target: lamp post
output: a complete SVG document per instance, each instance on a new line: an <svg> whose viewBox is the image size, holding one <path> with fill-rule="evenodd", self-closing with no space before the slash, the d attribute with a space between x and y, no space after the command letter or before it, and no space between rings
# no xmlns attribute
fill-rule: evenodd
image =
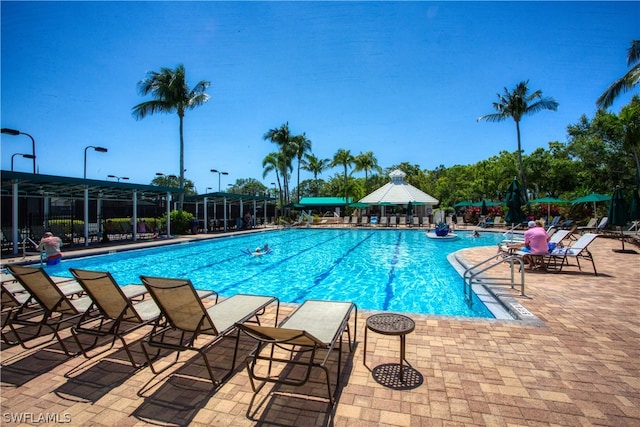
<svg viewBox="0 0 640 427"><path fill-rule="evenodd" d="M108 149L103 147L95 146L87 146L84 151L84 179L86 179L86 173L87 167L86 169L87 163L87 152L89 148L93 148L95 151L100 152L108 152Z"/></svg>
<svg viewBox="0 0 640 427"><path fill-rule="evenodd" d="M11 171L15 170L14 169L14 157L17 156L21 156L24 158L32 159L36 158L34 156L29 154L16 153L12 155L11 160Z"/></svg>
<svg viewBox="0 0 640 427"><path fill-rule="evenodd" d="M2 128L0 131L3 134L14 135L12 136L21 135L25 135L29 137L31 139L32 143L32 149L33 169L33 173L36 174L36 160L35 141L33 137L29 134L18 130L6 128Z"/></svg>
<svg viewBox="0 0 640 427"><path fill-rule="evenodd" d="M209 190L213 190L213 187L206 187L205 192L206 193L210 192L209 191Z"/></svg>
<svg viewBox="0 0 640 427"><path fill-rule="evenodd" d="M222 172L215 169L211 169L211 172L216 173L218 173L219 177L219 181L218 192L222 191L221 190L221 175L228 175L228 172Z"/></svg>
<svg viewBox="0 0 640 427"><path fill-rule="evenodd" d="M123 177L112 175L107 175L107 178L112 178L117 179L118 183L121 179L124 180L129 180L129 177Z"/></svg>

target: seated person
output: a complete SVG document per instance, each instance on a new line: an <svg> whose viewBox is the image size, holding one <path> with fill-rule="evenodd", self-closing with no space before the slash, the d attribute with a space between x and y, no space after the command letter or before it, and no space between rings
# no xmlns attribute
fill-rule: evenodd
<svg viewBox="0 0 640 427"><path fill-rule="evenodd" d="M519 247L522 251L527 253L523 258L524 262L529 265L529 269L533 269L536 268L535 263L535 256L545 255L549 253L549 244L548 246L549 237L546 232L541 221L528 221L528 229L524 234L524 243L509 244L508 247L513 248Z"/></svg>

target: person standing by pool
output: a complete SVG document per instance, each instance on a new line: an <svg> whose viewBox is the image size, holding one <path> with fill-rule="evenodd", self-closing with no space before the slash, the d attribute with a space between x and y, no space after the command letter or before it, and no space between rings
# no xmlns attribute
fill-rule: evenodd
<svg viewBox="0 0 640 427"><path fill-rule="evenodd" d="M57 264L61 261L62 255L61 250L62 242L60 238L54 235L50 232L46 232L40 242L39 248L44 251L47 257L46 262L48 266Z"/></svg>

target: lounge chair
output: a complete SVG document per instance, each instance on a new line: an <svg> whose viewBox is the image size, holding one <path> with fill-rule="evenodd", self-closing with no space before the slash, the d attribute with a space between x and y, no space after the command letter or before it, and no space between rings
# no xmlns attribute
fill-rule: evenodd
<svg viewBox="0 0 640 427"><path fill-rule="evenodd" d="M133 367L138 368L144 365L136 363L124 337L128 334L136 330L159 320L160 316L160 310L152 299L134 301L138 297L142 297L148 292L143 285L133 285L119 286L109 272L80 270L73 268L69 270L93 301L100 314L89 316L86 311L80 318L76 326L71 328L72 335L86 358L90 358L87 351L95 348L100 337L112 337L110 346L97 354L102 354L114 346L116 339L120 340ZM82 344L80 338L81 334L87 334L95 337L93 343L87 347Z"/></svg>
<svg viewBox="0 0 640 427"><path fill-rule="evenodd" d="M246 360L248 374L255 394L268 382L297 386L303 386L309 379L313 368L318 367L325 371L328 394L331 405L335 404L335 394L340 384L343 344L343 336L346 331L349 351L353 351L356 339L355 335L357 328L357 308L354 303L316 300L307 300L277 327L269 327L246 324L238 324L239 329L258 342L257 346ZM327 363L334 349L338 351L338 363L334 393L332 390L329 370ZM304 371L294 379L289 376L295 369L287 369L292 366L302 366ZM353 341L351 337L350 318L354 311L353 330ZM277 372L273 372L274 364L279 368ZM276 348L287 353L282 355ZM262 368L267 365L266 373ZM262 383L256 386L256 380Z"/></svg>
<svg viewBox="0 0 640 427"><path fill-rule="evenodd" d="M596 226L597 222L597 218L593 217L594 218L591 218L585 226L581 226L577 227L577 230L590 230L594 228Z"/></svg>
<svg viewBox="0 0 640 427"><path fill-rule="evenodd" d="M592 218L593 223L589 222L590 223L586 225L588 226L581 227L577 227L577 231L584 232L588 231L593 232L599 233L597 232L602 232L606 227L608 223L608 217L602 217L600 221L599 221L596 226L596 219Z"/></svg>
<svg viewBox="0 0 640 427"><path fill-rule="evenodd" d="M350 224L353 226L357 226L358 224L358 220L359 220L358 216L352 216L351 219Z"/></svg>
<svg viewBox="0 0 640 427"><path fill-rule="evenodd" d="M422 223L421 225L427 228L431 228L430 227L429 217L428 216L424 216L423 218L422 216Z"/></svg>
<svg viewBox="0 0 640 427"><path fill-rule="evenodd" d="M399 223L398 225L402 226L406 226L407 224L406 217L404 216L400 216L399 219Z"/></svg>
<svg viewBox="0 0 640 427"><path fill-rule="evenodd" d="M417 227L421 226L420 225L420 218L417 216L413 216L412 219L412 226Z"/></svg>
<svg viewBox="0 0 640 427"><path fill-rule="evenodd" d="M26 346L26 341L39 337L43 327L50 329L66 355L73 356L78 353L72 353L68 350L59 334L61 327L70 321L77 319L92 308L93 302L89 296L82 296L78 298L69 298L43 269L13 265L6 267L16 279L29 293L31 297L16 310L9 318L7 322L22 348L34 348ZM40 306L43 312L38 321L25 316L25 311L33 300ZM37 331L25 340L18 331L26 328L15 328L16 325L37 327Z"/></svg>
<svg viewBox="0 0 640 427"><path fill-rule="evenodd" d="M360 225L363 226L368 226L369 222L368 220L368 216L362 216L361 218Z"/></svg>
<svg viewBox="0 0 640 427"><path fill-rule="evenodd" d="M345 216L343 220L343 225L349 225L351 220L349 216Z"/></svg>
<svg viewBox="0 0 640 427"><path fill-rule="evenodd" d="M382 227L387 227L388 225L388 217L386 216L381 216L380 218L379 225Z"/></svg>
<svg viewBox="0 0 640 427"><path fill-rule="evenodd" d="M594 233L585 233L569 247L564 247L556 248L547 255L543 256L547 261L547 267L556 268L559 273L565 265L569 265L568 258L575 258L579 269L581 272L581 267L579 261L580 258L588 260L592 262L594 273L597 277L597 272L594 260L592 255L588 249L588 245L592 243L598 235Z"/></svg>
<svg viewBox="0 0 640 427"><path fill-rule="evenodd" d="M397 227L397 217L394 215L392 215L389 219L389 226L393 226Z"/></svg>
<svg viewBox="0 0 640 427"><path fill-rule="evenodd" d="M237 323L241 323L254 319L259 323L258 316L264 313L267 306L275 302L277 306L276 311L276 323L279 309L279 301L276 297L241 294L237 294L218 303L216 293L216 304L208 308L205 307L190 280L141 276L142 281L157 304L167 322L167 325L156 324L151 332L143 342L142 348L153 373L159 374L175 364L181 351L191 350L199 353L202 357L213 385L217 386L234 371L239 339L237 336L231 368L228 374L219 381L216 380L211 366L205 353L208 349L235 329ZM177 351L175 360L171 363L158 371L151 360L156 358L161 349ZM214 338L197 347L196 342L204 334ZM166 334L172 330L179 332L179 338L173 340ZM153 359L146 347L158 349Z"/></svg>
<svg viewBox="0 0 640 427"><path fill-rule="evenodd" d="M573 233L569 230L558 230L551 235L549 239L548 243L554 247L561 247L561 242ZM518 252L521 256L527 254L526 252L521 252L508 247L509 244L520 243L524 243L524 239L513 239L509 240L503 240L499 246L499 250L503 252L512 253Z"/></svg>

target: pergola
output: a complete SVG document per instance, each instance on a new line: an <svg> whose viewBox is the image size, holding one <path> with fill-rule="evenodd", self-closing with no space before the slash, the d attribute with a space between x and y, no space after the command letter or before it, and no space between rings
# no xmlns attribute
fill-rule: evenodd
<svg viewBox="0 0 640 427"><path fill-rule="evenodd" d="M179 188L97 180L9 171L2 170L0 174L1 178L1 193L4 205L10 198L11 210L11 236L13 244L13 253L18 254L19 219L21 214L26 216L26 212L19 212L19 197L44 199L44 225L47 226L51 198L84 199L84 238L85 246L89 245L89 200L97 200L98 224L100 223L101 202L108 200L131 201L133 205L132 214L133 223L137 225L137 206L139 198L166 198L167 220L167 233L170 234L170 201L173 194L179 194L184 191ZM133 227L133 241L137 240L137 227Z"/></svg>
<svg viewBox="0 0 640 427"><path fill-rule="evenodd" d="M208 206L213 203L214 214L214 218L217 218L217 208L218 204L222 204L223 210L223 229L227 232L228 210L228 206L237 203L240 208L240 216L243 216L244 209L244 205L246 201L252 202L253 212L257 212L258 203L263 201L264 205L263 220L267 222L267 202L276 200L275 198L267 196L239 194L220 192L216 192L186 197L184 202L195 203L196 207L196 219L198 216L198 206L202 202L204 211L204 232L208 232Z"/></svg>

